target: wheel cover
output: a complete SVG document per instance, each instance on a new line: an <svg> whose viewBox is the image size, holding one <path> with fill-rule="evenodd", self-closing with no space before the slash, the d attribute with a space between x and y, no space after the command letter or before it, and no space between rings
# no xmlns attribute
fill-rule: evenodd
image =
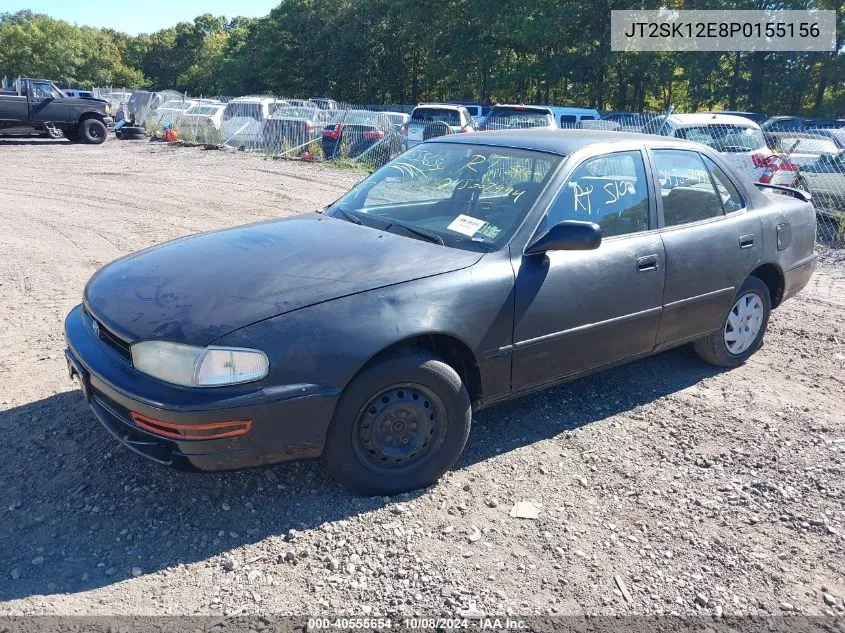
<svg viewBox="0 0 845 633"><path fill-rule="evenodd" d="M91 138L96 139L102 138L103 134L101 132L103 131L97 126L92 126L88 128L88 133Z"/></svg>
<svg viewBox="0 0 845 633"><path fill-rule="evenodd" d="M747 293L738 299L728 314L724 330L724 341L729 352L734 355L739 355L748 350L756 339L762 327L764 314L763 303L760 297L755 293Z"/></svg>
<svg viewBox="0 0 845 633"><path fill-rule="evenodd" d="M447 419L445 407L439 397L431 390L420 385L407 383L390 387L379 392L361 409L355 421L352 440L354 450L360 461L370 469L381 472L395 472L416 464L423 460L442 443L446 433Z"/></svg>

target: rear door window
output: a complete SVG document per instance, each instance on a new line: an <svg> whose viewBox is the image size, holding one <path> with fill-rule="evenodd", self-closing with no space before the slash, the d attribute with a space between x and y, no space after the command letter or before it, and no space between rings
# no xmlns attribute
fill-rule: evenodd
<svg viewBox="0 0 845 633"><path fill-rule="evenodd" d="M658 172L665 227L670 227L704 220L724 215L721 198L715 189L708 170L698 152L682 150L653 150L655 166Z"/></svg>

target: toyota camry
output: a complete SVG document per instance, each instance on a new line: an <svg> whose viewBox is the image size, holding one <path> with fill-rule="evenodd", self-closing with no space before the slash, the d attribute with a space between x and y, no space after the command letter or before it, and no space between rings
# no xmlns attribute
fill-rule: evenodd
<svg viewBox="0 0 845 633"><path fill-rule="evenodd" d="M691 341L702 360L724 367L739 366L762 346L770 312L801 289L814 271L815 214L806 192L752 183L710 148L679 139L602 131L490 131L442 137L420 144L391 161L325 210L177 239L119 259L98 271L84 288L83 301L65 318L68 369L100 423L125 447L160 464L214 471L320 457L335 478L362 494L393 493L430 485L456 462L467 440L474 410Z"/></svg>

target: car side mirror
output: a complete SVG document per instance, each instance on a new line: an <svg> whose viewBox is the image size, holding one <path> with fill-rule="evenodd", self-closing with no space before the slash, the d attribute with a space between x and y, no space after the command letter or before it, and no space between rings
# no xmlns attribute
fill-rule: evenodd
<svg viewBox="0 0 845 633"><path fill-rule="evenodd" d="M548 251L569 250L593 250L599 247L602 239L602 231L599 225L591 222L572 220L564 220L550 228L546 233L535 240L526 248L526 254L540 254Z"/></svg>

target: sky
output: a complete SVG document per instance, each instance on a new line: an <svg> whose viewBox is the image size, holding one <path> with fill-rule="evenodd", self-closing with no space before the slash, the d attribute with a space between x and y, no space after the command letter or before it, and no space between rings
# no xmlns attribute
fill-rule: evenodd
<svg viewBox="0 0 845 633"><path fill-rule="evenodd" d="M80 25L111 28L131 34L148 33L172 26L181 21L192 21L196 16L207 13L229 17L241 16L248 17L260 17L268 14L272 8L279 4L281 0L144 0L138 1L68 0L0 0L0 13L15 12L26 9Z"/></svg>

